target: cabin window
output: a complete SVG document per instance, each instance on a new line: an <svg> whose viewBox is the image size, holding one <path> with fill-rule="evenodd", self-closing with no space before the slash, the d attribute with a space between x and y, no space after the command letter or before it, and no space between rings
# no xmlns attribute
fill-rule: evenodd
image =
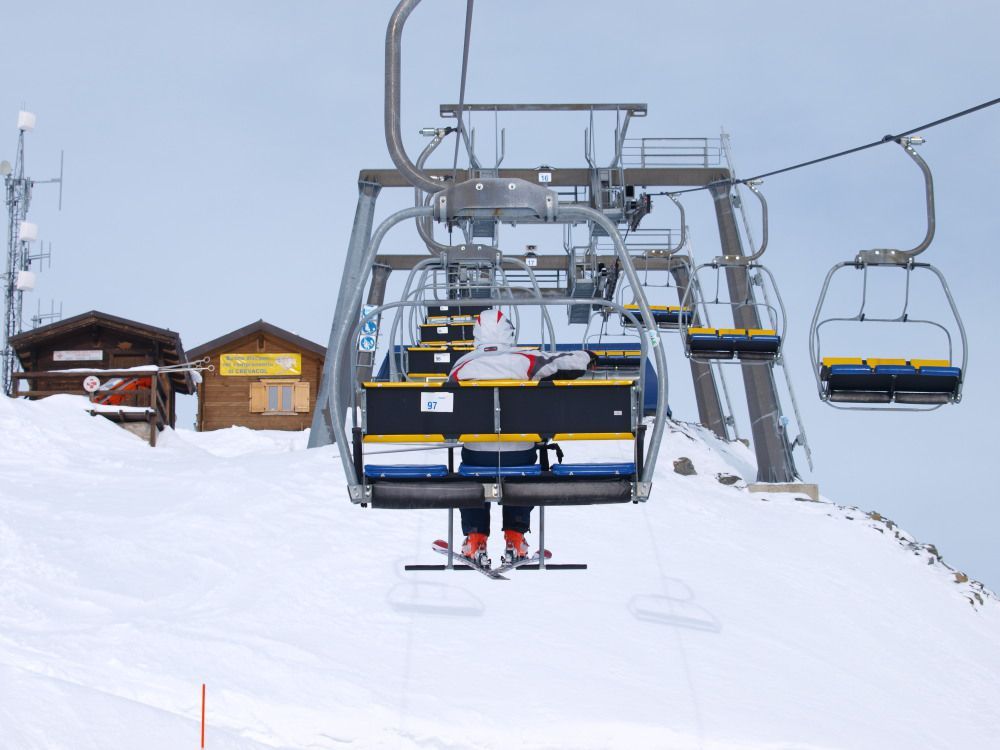
<svg viewBox="0 0 1000 750"><path fill-rule="evenodd" d="M293 395L293 385L277 384L270 384L266 386L268 402L265 413L286 413L293 412L292 393Z"/></svg>
<svg viewBox="0 0 1000 750"><path fill-rule="evenodd" d="M310 390L309 383L291 379L267 379L250 383L250 412L266 415L292 415L309 412Z"/></svg>

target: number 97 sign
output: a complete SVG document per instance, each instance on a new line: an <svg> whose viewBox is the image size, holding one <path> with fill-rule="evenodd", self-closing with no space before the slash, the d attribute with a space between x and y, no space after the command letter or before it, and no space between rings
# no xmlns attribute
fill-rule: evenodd
<svg viewBox="0 0 1000 750"><path fill-rule="evenodd" d="M452 413L454 410L454 394L449 392L421 392L421 412L429 412Z"/></svg>

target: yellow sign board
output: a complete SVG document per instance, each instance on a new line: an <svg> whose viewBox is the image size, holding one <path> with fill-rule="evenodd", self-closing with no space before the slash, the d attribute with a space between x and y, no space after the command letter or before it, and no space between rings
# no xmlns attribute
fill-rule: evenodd
<svg viewBox="0 0 1000 750"><path fill-rule="evenodd" d="M302 374L301 353L230 353L220 355L219 370L221 376L294 376Z"/></svg>

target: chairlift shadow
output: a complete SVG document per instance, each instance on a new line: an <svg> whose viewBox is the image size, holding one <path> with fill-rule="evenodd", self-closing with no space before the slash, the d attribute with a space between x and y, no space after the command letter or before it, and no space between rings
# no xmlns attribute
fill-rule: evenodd
<svg viewBox="0 0 1000 750"><path fill-rule="evenodd" d="M397 612L411 614L457 617L480 617L485 613L486 607L484 601L464 587L443 583L407 578L396 583L389 588L386 595L386 602ZM403 561L401 558L393 566L401 571Z"/></svg>
<svg viewBox="0 0 1000 750"><path fill-rule="evenodd" d="M663 579L667 593L663 594L634 594L626 605L629 612L636 620L672 627L716 633L722 632L721 622L705 608L694 602L694 593L688 584L678 579ZM670 589L680 589L677 593L673 593Z"/></svg>

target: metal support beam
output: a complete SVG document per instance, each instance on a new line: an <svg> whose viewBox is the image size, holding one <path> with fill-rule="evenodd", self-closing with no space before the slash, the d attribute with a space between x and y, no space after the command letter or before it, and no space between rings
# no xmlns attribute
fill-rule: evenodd
<svg viewBox="0 0 1000 750"><path fill-rule="evenodd" d="M345 310L339 301L349 298L351 289L361 284L366 277L369 269L363 267L361 263L372 234L376 201L381 189L379 184L368 181L359 181L359 196L347 256L338 296L338 304L335 311L325 362L313 417L308 446L312 448L332 444L334 440L333 425L335 419L342 421L345 414L334 415L333 410L333 388L339 388L343 395L340 403L346 403L353 381L353 374L350 370L350 358L344 358L340 373L334 373L332 368L335 360L332 354L337 344L337 332L347 321L343 319L353 314L353 320L357 318L359 310Z"/></svg>
<svg viewBox="0 0 1000 750"><path fill-rule="evenodd" d="M694 187L705 186L713 182L729 180L731 176L727 169L719 167L639 167L623 169L624 184L633 186ZM544 171L551 173L551 181L545 184L549 188L572 187L586 187L590 185L592 172L589 168L552 168ZM376 182L386 188L413 187L408 178L395 169L363 169L358 180ZM532 168L497 169L497 176L503 179L519 179L537 183L539 170ZM435 168L418 171L436 191L442 188L442 179L450 182L454 172L450 169ZM479 176L477 170L458 169L454 182L459 183ZM610 187L622 187L618 182L618 176L622 171L612 169Z"/></svg>
<svg viewBox="0 0 1000 750"><path fill-rule="evenodd" d="M742 370L754 445L758 466L758 482L791 482L797 477L786 435L780 421L781 415L773 369L759 364L744 364ZM729 256L744 256L731 198L731 186L729 181L708 186L714 201L723 254ZM726 272L730 298L735 303L749 297L748 271L745 266L727 268ZM737 328L761 328L757 310L751 306L739 306L734 305L733 312L734 322Z"/></svg>
<svg viewBox="0 0 1000 750"><path fill-rule="evenodd" d="M372 274L367 301L367 305L381 306L385 300L385 292L388 280L392 270L390 267L376 262L372 269ZM376 352L359 352L358 361L357 379L362 382L371 380Z"/></svg>
<svg viewBox="0 0 1000 750"><path fill-rule="evenodd" d="M585 112L606 111L625 112L633 116L640 117L646 117L648 106L644 103L496 103L470 104L466 103L462 107L463 111L494 112L532 112L581 111ZM439 110L440 117L451 118L457 118L458 104L441 104Z"/></svg>

